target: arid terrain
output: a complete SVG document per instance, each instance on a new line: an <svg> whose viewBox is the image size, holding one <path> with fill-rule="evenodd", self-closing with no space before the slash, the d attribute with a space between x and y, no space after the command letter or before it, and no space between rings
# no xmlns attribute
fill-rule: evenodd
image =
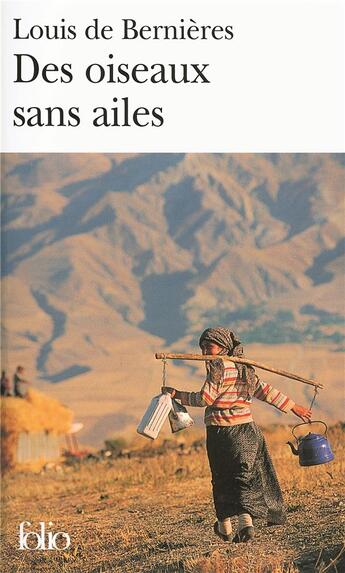
<svg viewBox="0 0 345 573"><path fill-rule="evenodd" d="M91 154L10 154L3 156L2 205L3 240L2 245L3 283L3 366L11 377L17 364L25 365L25 376L38 388L72 408L76 419L85 425L79 436L84 444L100 446L106 436L134 429L153 394L158 394L161 383L161 367L153 357L155 351L196 352L198 336L205 327L221 323L231 327L240 334L250 358L321 380L328 390L317 399L314 414L332 424L344 417L339 393L343 383L344 353L344 156L340 154L147 154L133 155ZM199 388L204 374L199 365L169 364L170 385L193 390ZM302 385L264 376L301 403L310 403L312 393ZM292 423L292 417L279 418L274 408L257 406L256 419L262 423Z"/></svg>
<svg viewBox="0 0 345 573"><path fill-rule="evenodd" d="M202 435L194 430L181 432L167 441L148 442L140 437L118 457L95 455L81 461L70 459L69 463L49 464L45 469L34 472L14 471L5 476L3 487L3 509L4 527L2 573L256 573L342 573L345 569L344 536L345 486L344 430L342 424L330 429L329 436L336 460L326 465L302 468L285 443L291 435L288 427L270 427L265 433L284 494L288 520L286 526L267 528L262 521L256 525L256 539L250 544L225 543L213 535L212 527L215 519L211 495L210 476ZM18 551L18 526L22 520L30 521L34 530L38 530L40 521L53 522L52 530L68 532L71 538L71 547L65 551Z"/></svg>

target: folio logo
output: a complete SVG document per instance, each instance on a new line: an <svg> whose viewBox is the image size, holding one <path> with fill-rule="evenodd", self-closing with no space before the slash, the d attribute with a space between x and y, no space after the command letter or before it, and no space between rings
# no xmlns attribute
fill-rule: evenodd
<svg viewBox="0 0 345 573"><path fill-rule="evenodd" d="M28 521L22 521L19 526L19 550L65 550L69 548L71 542L69 534L61 531L54 533L51 531L46 531L46 526L45 522L39 522L40 528L40 532L30 531L26 531L24 530L30 528L32 524ZM49 520L48 525L49 527L54 524Z"/></svg>

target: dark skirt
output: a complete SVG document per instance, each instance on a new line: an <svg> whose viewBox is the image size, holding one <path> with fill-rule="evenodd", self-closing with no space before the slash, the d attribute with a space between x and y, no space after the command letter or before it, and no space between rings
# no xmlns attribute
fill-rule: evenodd
<svg viewBox="0 0 345 573"><path fill-rule="evenodd" d="M269 524L282 524L286 520L284 512L282 495L275 471L262 432L254 422L233 426L207 426L207 450L212 476L213 495L217 518L220 520L247 512L254 518L266 518Z"/></svg>

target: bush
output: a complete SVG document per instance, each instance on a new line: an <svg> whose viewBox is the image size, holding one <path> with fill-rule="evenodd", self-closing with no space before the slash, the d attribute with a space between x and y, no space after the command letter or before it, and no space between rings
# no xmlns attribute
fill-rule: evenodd
<svg viewBox="0 0 345 573"><path fill-rule="evenodd" d="M111 451L112 453L116 455L120 453L122 449L126 448L127 444L126 440L124 438L120 437L114 438L112 438L105 440L104 444L106 449Z"/></svg>

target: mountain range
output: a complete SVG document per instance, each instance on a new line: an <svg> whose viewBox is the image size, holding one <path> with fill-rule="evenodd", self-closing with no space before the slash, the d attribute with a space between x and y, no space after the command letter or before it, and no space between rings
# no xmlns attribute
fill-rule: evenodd
<svg viewBox="0 0 345 573"><path fill-rule="evenodd" d="M276 347L276 362L284 358L284 349L298 348L319 355L326 352L338 361L334 371L340 376L344 342L344 155L335 154L179 154L9 154L3 156L2 182L2 271L4 364L9 371L22 362L35 384L70 404L85 423L85 437L91 443L111 430L113 413L120 413L121 429L135 425L154 387L158 392L160 383L152 382L158 371L152 353L163 349L180 352L196 349L199 335L205 327L217 324L230 325L247 345L264 357ZM180 384L200 370L198 366L170 365ZM335 408L331 416L340 417L334 394ZM317 368L312 361L304 375Z"/></svg>

